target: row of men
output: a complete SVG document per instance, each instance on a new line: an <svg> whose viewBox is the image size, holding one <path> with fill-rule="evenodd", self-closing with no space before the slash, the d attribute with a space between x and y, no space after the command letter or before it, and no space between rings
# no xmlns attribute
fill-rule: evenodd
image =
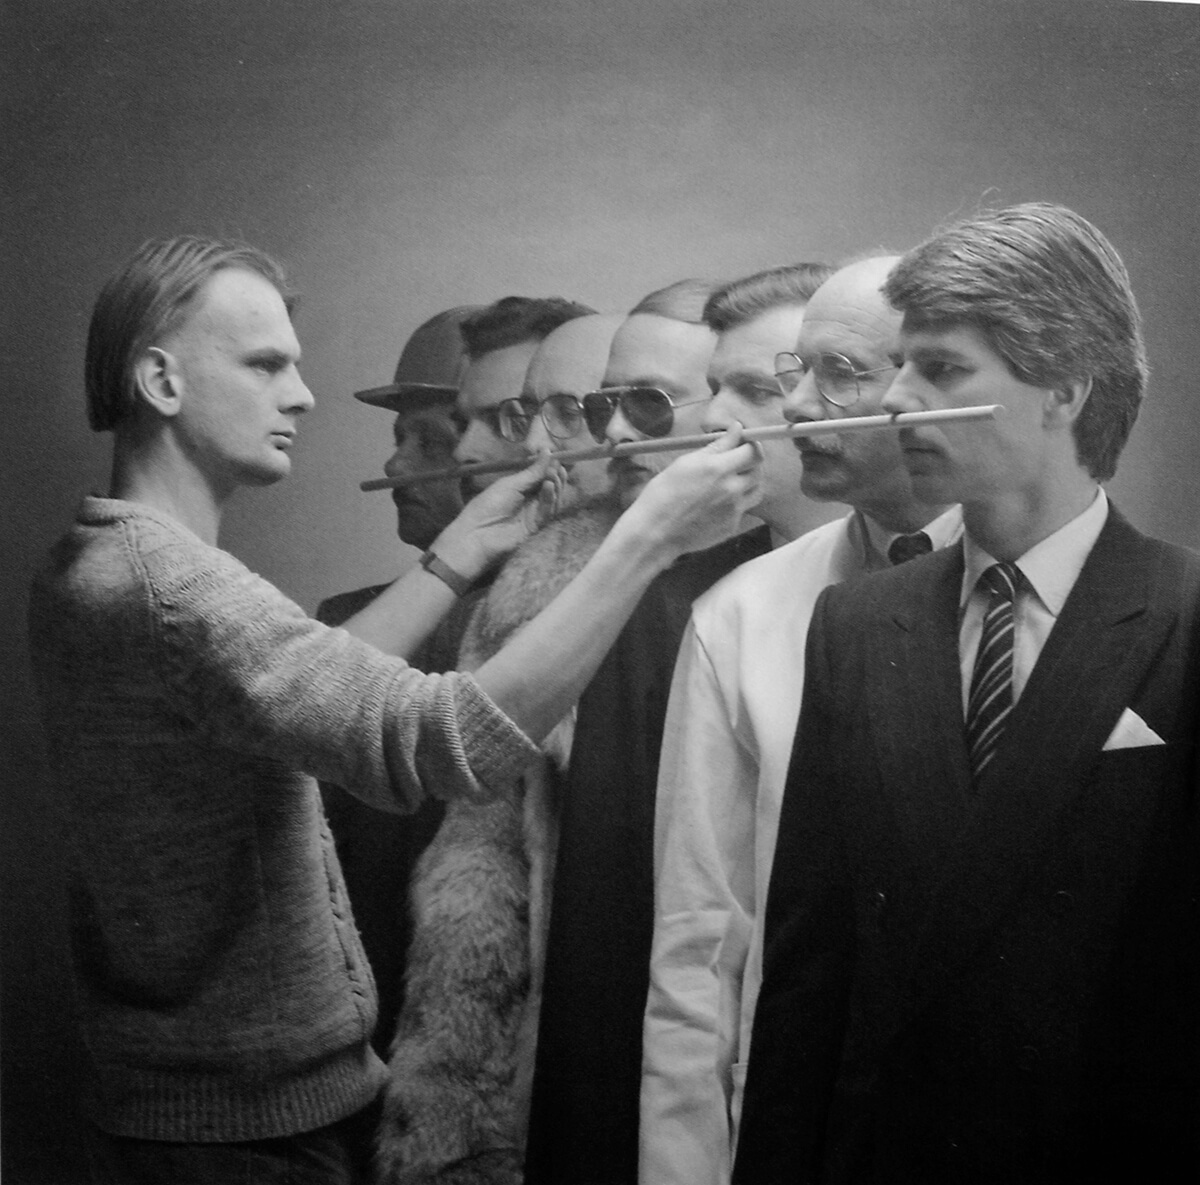
<svg viewBox="0 0 1200 1185"><path fill-rule="evenodd" d="M359 396L398 412L392 473L446 459L488 459L602 436L617 442L721 427L1002 403L995 424L945 424L764 442L758 463L734 440L670 464L659 454L572 467L564 482L541 463L484 491L446 528L460 496L452 482L398 489L401 536L427 549L418 575L327 603L322 614L381 644L400 588L418 596L399 644L428 669L471 668L485 697L529 735L543 735L586 685L552 764L514 749L501 773L518 791L489 796L440 745L478 761L465 723L408 758L401 802L432 789L448 806L388 835L330 787L326 801L387 1010L398 1009L376 1167L382 1180L603 1181L1050 1181L1165 1171L1197 1160L1195 761L1198 563L1192 554L1139 536L1102 493L1138 411L1146 375L1138 314L1121 260L1092 225L1061 207L1032 205L969 220L899 258L781 268L724 286L673 285L616 320L561 302L509 300L436 318L406 349L394 384ZM115 1058L108 1014L89 1036L108 1056L109 1093L91 1112L110 1163L150 1140L182 1142L184 1105L219 1098L221 1121L192 1140L232 1147L278 1123L280 1084L242 1064L236 1105L200 1070L155 1081L131 1054L132 1020ZM81 955L81 980L152 1013L164 966L129 918L173 929L90 853L76 944L124 950L123 980ZM344 722L364 723L360 691L330 658L330 634L290 616L283 638L323 676L301 695L287 739L314 729L306 709L337 719L344 785L380 803L396 769L363 758ZM128 523L150 506L196 528L159 494L118 423L119 506L89 507L124 522L124 550L138 554L138 595L170 546L157 519L152 563ZM682 560L684 504L716 470L724 516L752 511L764 525ZM79 671L52 627L79 586L79 541L42 592L41 666ZM252 690L200 700L219 716L241 713L234 752L275 739L259 669ZM174 619L193 584L168 570L153 598L191 659L168 655L172 689L190 681L202 642ZM181 414L161 399L177 351L142 342L152 425L160 438ZM265 662L250 623L240 574L222 589L221 632ZM632 527L657 545L624 600L605 582ZM465 345L465 372L450 371L414 373L418 353L449 325ZM491 580L476 581L523 533L530 491L553 494L560 513L524 542ZM61 701L48 712L62 779L84 760ZM436 623L421 576L466 595L420 655L412 648ZM233 405L207 402L208 460L228 458ZM209 315L223 277L246 277L244 260L207 275L192 320ZM224 934L263 939L225 883ZM329 739L299 746L293 765L330 777ZM465 430L459 440L430 409L454 387ZM816 528L807 498L848 503L850 514ZM396 926L410 867L432 836L412 875L412 944ZM178 850L154 870L181 897ZM352 974L350 992L370 1027L369 987ZM409 947L406 993L390 956ZM285 454L290 432L273 425L272 452ZM276 350L289 377L299 350ZM336 949L359 961L342 926Z"/></svg>
<svg viewBox="0 0 1200 1185"><path fill-rule="evenodd" d="M818 549L798 563L815 592L787 598L802 617L829 576L823 547L854 554L845 574L885 566L896 534L919 529L941 513L914 500L895 436L876 433L815 442L765 441L757 528L682 564L655 582L582 698L559 803L547 814L562 830L547 843L516 843L522 858L536 866L538 848L564 849L550 876L550 932L530 935L535 950L548 942L548 959L534 958L534 997L544 982L527 1151L522 1123L529 1101L521 1096L501 1139L491 1138L531 1180L633 1180L637 1177L642 1034L654 913L653 848L655 785L672 669L693 600L733 568L803 534L817 517L812 499L846 502L869 511L809 540ZM871 382L896 348L899 319L879 290L895 258L881 256L841 270L815 263L780 267L724 285L688 280L648 295L625 318L595 314L564 300L509 297L485 308L452 308L423 325L404 348L392 385L358 393L361 400L395 411L396 450L384 468L395 479L444 469L449 462L515 461L541 448L568 449L600 439L615 444L726 427L783 424L784 414L807 420L877 411L887 381ZM460 881L431 901L426 890L461 853L443 850L455 830L435 805L418 820L381 825L377 813L327 789L327 803L355 910L381 990L381 1046L389 1040L402 996L407 951L434 950L446 977L483 979L479 952L490 950L486 934L461 925L438 928L439 914L472 915L495 940L511 934L512 893L488 913L486 891ZM503 590L507 598L534 599L572 552L595 547L615 504L627 504L669 453L579 462L569 467L568 490L578 503L509 562L523 586ZM460 503L457 482L400 486L394 492L401 538L427 548ZM406 1137L394 1141L393 1164L409 1163L432 1127L441 1149L480 1146L479 1115L446 1109L444 1089L423 1125L406 1103ZM428 999L409 996L408 1011L426 1030L484 1012L463 988L409 963L407 973ZM776 686L762 689L777 713L765 726L768 768L786 763L799 702L799 673L769 654L760 669L774 670ZM477 1028L458 1060L472 1067L476 1107L492 1085L482 1068L495 1060L524 1067L534 1054L500 1038L484 1041ZM406 1016L400 1019L407 1038L392 1054L393 1091L399 1099L427 1086ZM712 1117L727 1129L728 1092L712 1085L730 1080L729 1039L697 1087L717 1105ZM737 752L729 721L710 741L722 756L693 787L702 796L728 779L727 761ZM415 660L436 669L460 663L461 618ZM318 609L319 618L335 623L383 590L380 586L334 597ZM795 382L798 351L818 361L821 387L849 383L832 405L815 385ZM693 1159L672 1135L666 1151L680 1181L692 1176ZM649 1114L642 1121L644 1154L671 1127ZM740 785L773 814L779 792L757 795L757 768ZM475 862L482 861L481 827L457 827ZM932 529L939 541L956 535L956 511ZM707 718L711 704L675 708L680 720ZM872 336L854 335L859 314L879 318ZM419 913L415 938L407 930L410 889ZM744 973L727 955L725 992ZM755 915L750 907L728 915L736 930ZM452 964L453 950L472 952L476 966ZM440 842L410 874L440 824ZM669 763L663 777L695 779ZM488 873L495 879L500 858L492 851ZM695 749L679 732L681 757Z"/></svg>

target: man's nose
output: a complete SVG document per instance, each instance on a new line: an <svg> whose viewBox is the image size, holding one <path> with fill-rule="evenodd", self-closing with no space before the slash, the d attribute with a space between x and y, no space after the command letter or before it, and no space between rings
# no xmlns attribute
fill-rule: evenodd
<svg viewBox="0 0 1200 1185"><path fill-rule="evenodd" d="M819 393L813 373L810 371L803 375L800 381L794 389L785 395L783 407L785 421L792 422L821 421L830 417L829 406Z"/></svg>
<svg viewBox="0 0 1200 1185"><path fill-rule="evenodd" d="M311 391L305 383L297 369L293 381L289 386L286 403L285 410L292 414L299 414L309 411L315 404L315 399Z"/></svg>
<svg viewBox="0 0 1200 1185"><path fill-rule="evenodd" d="M481 459L486 454L481 447L488 434L488 429L477 419L471 417L465 430L453 450L453 457L456 463L463 463Z"/></svg>
<svg viewBox="0 0 1200 1185"><path fill-rule="evenodd" d="M528 451L532 454L543 450L550 451L560 450L568 446L570 442L564 441L556 441L548 432L539 414L535 414L531 420L529 430L524 443Z"/></svg>
<svg viewBox="0 0 1200 1185"><path fill-rule="evenodd" d="M703 412L701 420L701 430L705 432L715 432L724 430L734 423L741 422L731 406L727 394L722 387L703 407Z"/></svg>
<svg viewBox="0 0 1200 1185"><path fill-rule="evenodd" d="M397 445L392 453L383 466L384 472L389 477L399 476L407 472L412 466L411 448L406 443Z"/></svg>
<svg viewBox="0 0 1200 1185"><path fill-rule="evenodd" d="M922 410L923 405L917 392L916 377L907 363L897 371L881 401L881 408L885 413L892 414Z"/></svg>
<svg viewBox="0 0 1200 1185"><path fill-rule="evenodd" d="M612 443L621 443L646 439L645 435L636 430L629 422L618 404L605 430L606 439Z"/></svg>

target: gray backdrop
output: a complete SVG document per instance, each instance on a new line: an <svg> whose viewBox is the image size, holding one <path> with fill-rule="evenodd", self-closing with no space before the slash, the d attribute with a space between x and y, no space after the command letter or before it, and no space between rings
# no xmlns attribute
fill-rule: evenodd
<svg viewBox="0 0 1200 1185"><path fill-rule="evenodd" d="M80 1058L65 978L54 842L24 651L25 588L37 559L68 520L78 496L107 482L107 440L88 433L82 407L81 365L89 306L102 279L143 238L185 231L239 235L283 257L304 297L297 323L317 408L304 420L289 482L234 501L223 542L310 609L325 594L393 576L411 557L395 540L389 499L357 492L387 456L390 418L349 398L352 390L387 382L406 334L436 309L510 294L560 294L617 312L656 286L689 275L729 278L771 265L915 243L939 223L979 207L1035 199L1061 200L1094 220L1122 250L1142 302L1154 375L1150 397L1111 493L1137 524L1176 541L1200 545L1194 458L1200 437L1191 388L1200 364L1195 318L1200 7L1172 3L987 0L540 0L5 0L0 17L0 85L4 90L3 349L3 656L3 1010L5 1172L12 1185L78 1179L72 1090Z"/></svg>

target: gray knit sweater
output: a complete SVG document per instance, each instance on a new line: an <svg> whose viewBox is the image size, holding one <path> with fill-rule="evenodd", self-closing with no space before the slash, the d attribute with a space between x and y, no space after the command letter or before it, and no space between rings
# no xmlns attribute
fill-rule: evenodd
<svg viewBox="0 0 1200 1185"><path fill-rule="evenodd" d="M314 777L335 781L384 809L408 810L429 793L482 798L507 786L537 751L465 674L424 675L337 630L322 626L227 553L207 545L172 519L134 503L89 497L35 583L31 603L31 647L44 707L49 756L70 851L69 911L73 958L85 1038L94 1062L88 1114L107 1131L151 1139L225 1141L270 1137L321 1127L361 1108L379 1091L385 1072L367 1043L375 1018L375 988L353 923Z"/></svg>

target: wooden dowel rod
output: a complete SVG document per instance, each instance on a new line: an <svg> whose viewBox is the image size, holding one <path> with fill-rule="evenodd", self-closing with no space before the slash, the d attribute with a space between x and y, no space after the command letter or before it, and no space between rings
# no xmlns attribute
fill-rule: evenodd
<svg viewBox="0 0 1200 1185"><path fill-rule="evenodd" d="M748 441L802 437L869 429L896 428L934 423L959 422L994 419L1003 409L1000 404L975 407L948 409L923 412L888 414L776 425L747 429L742 432L742 439ZM550 454L561 463L670 451L682 451L703 447L720 438L723 432L608 444ZM367 491L397 488L434 481L463 478L476 475L519 471L531 463L532 457L524 459L459 465L401 477L372 479L360 483L360 490Z"/></svg>

